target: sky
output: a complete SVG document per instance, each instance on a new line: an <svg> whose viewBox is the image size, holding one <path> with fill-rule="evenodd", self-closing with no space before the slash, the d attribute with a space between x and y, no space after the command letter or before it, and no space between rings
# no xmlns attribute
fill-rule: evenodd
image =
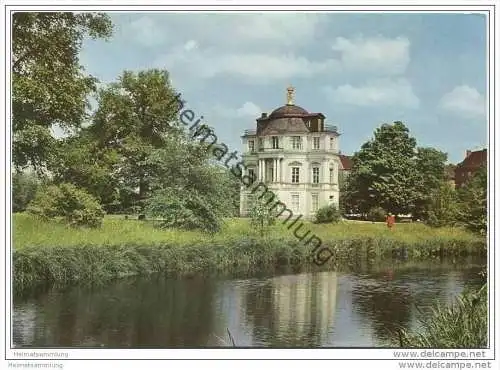
<svg viewBox="0 0 500 370"><path fill-rule="evenodd" d="M291 84L295 89L295 104L311 112L322 112L326 117L326 123L337 126L340 132L340 151L349 155L358 150L381 124L402 121L407 125L418 146L433 147L448 153L449 162L456 163L464 159L466 150L487 147L486 91L487 63L486 15L477 14L317 13L109 13L115 25L114 37L107 41L86 39L79 58L86 71L105 83L115 81L123 70L138 71L153 68L165 69L169 72L173 85L197 116L214 128L219 140L233 150L242 151L241 136L244 130L254 128L261 112L269 112L286 103L286 88Z"/></svg>

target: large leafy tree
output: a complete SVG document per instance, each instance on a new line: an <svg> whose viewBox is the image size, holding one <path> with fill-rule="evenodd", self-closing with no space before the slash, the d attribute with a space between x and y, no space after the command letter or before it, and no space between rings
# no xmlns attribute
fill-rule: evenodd
<svg viewBox="0 0 500 370"><path fill-rule="evenodd" d="M434 227L451 226L455 225L458 220L459 202L458 204L457 194L454 188L448 182L443 180L437 189L430 192L429 197L429 204L427 207L425 220L427 224Z"/></svg>
<svg viewBox="0 0 500 370"><path fill-rule="evenodd" d="M435 193L441 194L440 191L446 178L445 165L447 158L447 154L433 148L419 148L416 157L416 174L417 178L416 191L415 207L412 213L417 218L424 219L428 219L428 210L432 203L433 197ZM443 195L447 190L445 187ZM446 183L445 185L449 187Z"/></svg>
<svg viewBox="0 0 500 370"><path fill-rule="evenodd" d="M197 228L209 231L216 231L221 227L222 217L233 215L234 197L232 184L227 169L210 163L211 150L207 145L197 142L181 131L170 135L165 139L163 148L153 150L148 160L150 167L155 175L150 184L152 196L146 201L146 212L150 215L165 220L160 225L164 227Z"/></svg>
<svg viewBox="0 0 500 370"><path fill-rule="evenodd" d="M359 152L355 153L353 157L353 168L347 180L346 188L345 201L350 207L366 214L371 208L379 206L388 211L396 214L412 212L417 196L416 186L418 182L416 167L416 140L410 136L408 128L401 122L397 121L392 124L384 124L375 131L373 139L363 144Z"/></svg>
<svg viewBox="0 0 500 370"><path fill-rule="evenodd" d="M112 149L99 147L95 138L88 129L83 129L76 135L60 141L56 148L56 154L50 164L49 168L53 175L53 181L57 183L73 183L84 189L96 198L108 213L114 213L124 211L121 205L119 181L116 175L119 168L120 159L116 150Z"/></svg>
<svg viewBox="0 0 500 370"><path fill-rule="evenodd" d="M487 167L483 166L480 170L478 170L470 180L468 180L466 184L458 190L458 195L460 203L459 208L459 219L466 227L472 231L484 234L487 232L487 216L488 212L487 193L488 182L487 177Z"/></svg>
<svg viewBox="0 0 500 370"><path fill-rule="evenodd" d="M55 140L51 134L51 128L55 125L70 131L81 126L85 119L88 105L87 95L95 89L96 78L85 75L79 63L78 56L84 38L88 36L95 38L109 38L112 32L112 23L107 15L99 13L44 12L40 13L28 12L17 12L13 14L12 37L12 92L13 162L18 169L30 166L40 171L54 155Z"/></svg>
<svg viewBox="0 0 500 370"><path fill-rule="evenodd" d="M136 73L127 70L120 76L117 82L111 84L99 91L98 98L98 108L94 115L90 131L96 141L98 150L112 150L119 158L117 178L123 188L131 194L137 191L137 202L141 207L143 202L151 193L158 163L153 160L152 155L156 150L165 148L169 136L174 134L180 130L177 115L178 106L174 103L176 93L171 85L167 71L153 69Z"/></svg>

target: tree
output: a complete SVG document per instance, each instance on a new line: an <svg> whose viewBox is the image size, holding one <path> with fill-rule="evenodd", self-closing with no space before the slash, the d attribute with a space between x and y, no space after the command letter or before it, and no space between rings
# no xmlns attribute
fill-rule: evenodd
<svg viewBox="0 0 500 370"><path fill-rule="evenodd" d="M452 226L457 222L458 210L458 205L459 207L456 191L447 181L443 180L437 189L436 189L429 194L429 205L426 211L426 223L434 227Z"/></svg>
<svg viewBox="0 0 500 370"><path fill-rule="evenodd" d="M277 214L275 209L269 206L271 205L265 201L265 199L258 198L252 202L250 210L251 225L257 228L261 237L263 236L268 227L274 224L276 219Z"/></svg>
<svg viewBox="0 0 500 370"><path fill-rule="evenodd" d="M353 167L351 173L347 179L345 199L346 206L361 213L366 213L372 208L378 206L393 214L408 213L412 211L417 198L416 185L418 181L416 169L416 140L409 136L409 130L401 121L393 124L384 124L375 131L373 139L363 144L359 152L355 153L353 157Z"/></svg>
<svg viewBox="0 0 500 370"><path fill-rule="evenodd" d="M483 234L487 233L487 218L488 214L487 191L488 182L487 181L487 170L486 166L484 166L474 174L472 178L467 181L465 185L458 190L458 196L460 201L458 218L469 230Z"/></svg>
<svg viewBox="0 0 500 370"><path fill-rule="evenodd" d="M12 212L23 212L34 197L40 184L39 181L34 174L30 173L20 172L14 172L12 176Z"/></svg>
<svg viewBox="0 0 500 370"><path fill-rule="evenodd" d="M119 162L119 157L115 149L99 148L95 139L90 133L88 129L83 129L75 136L67 138L58 142L56 146L56 154L50 164L49 168L53 175L53 183L71 183L76 184L96 198L108 213L118 213L123 211L120 202L120 186L116 174L118 170Z"/></svg>
<svg viewBox="0 0 500 370"><path fill-rule="evenodd" d="M65 130L69 131L79 128L85 119L88 102L87 97L95 88L96 79L85 75L77 57L83 40L87 36L94 38L109 38L112 32L112 23L107 15L99 13L44 12L40 13L26 12L16 12L13 16L12 32L13 48L12 75L12 94L13 160L15 167L19 169L31 166L39 172L53 156L55 140L51 133L52 125L58 125Z"/></svg>
<svg viewBox="0 0 500 370"><path fill-rule="evenodd" d="M191 229L196 228L212 232L219 230L222 223L222 217L233 215L234 188L228 176L234 176L227 171L227 169L210 163L211 152L209 147L194 140L185 132L176 132L165 138L163 148L153 150L147 161L153 174L150 186L152 197L146 201L146 211L149 216L165 219L159 225L163 227L175 227Z"/></svg>
<svg viewBox="0 0 500 370"><path fill-rule="evenodd" d="M442 189L443 183L446 180L445 165L447 158L447 154L433 148L418 148L416 159L416 171L417 180L415 206L412 217L426 220L428 217L428 210L433 199L434 194L439 194L440 190L447 191L447 188Z"/></svg>
<svg viewBox="0 0 500 370"><path fill-rule="evenodd" d="M112 150L118 155L120 164L118 170L117 176L122 186L133 192L137 189L137 203L141 206L146 198L151 194L156 163L151 162L150 158L154 151L165 147L167 138L179 131L179 126L177 116L178 107L175 103L175 91L172 87L167 72L154 69L135 73L126 71L119 77L118 81L100 90L98 98L98 108L93 117L93 123L89 129L97 142L97 147L101 150Z"/></svg>

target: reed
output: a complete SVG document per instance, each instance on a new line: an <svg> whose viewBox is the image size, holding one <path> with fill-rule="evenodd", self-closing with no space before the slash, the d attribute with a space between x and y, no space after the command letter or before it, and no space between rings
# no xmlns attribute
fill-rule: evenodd
<svg viewBox="0 0 500 370"><path fill-rule="evenodd" d="M225 270L261 268L265 266L311 263L313 250L311 246L305 246L283 225L272 226L263 238L250 226L248 220L240 219L227 220L221 232L213 235L179 230L160 230L153 227L151 223L110 217L105 218L101 229L74 229L55 222L43 222L25 214L15 214L13 218L13 279L16 289L23 289L39 282L62 283L86 282L99 283L130 275L143 275L157 272L177 274L196 273L211 270ZM422 259L447 255L459 256L484 254L486 250L486 240L460 229L432 229L422 225L397 225L395 230L389 231L381 224L342 223L333 225L305 225L323 240L323 244L329 247L333 254L329 264L337 265L368 258L381 258L395 256L416 259Z"/></svg>
<svg viewBox="0 0 500 370"><path fill-rule="evenodd" d="M411 333L402 329L397 335L400 346L406 348L486 348L488 345L488 309L487 288L486 283L478 292L466 292L457 298L455 302L450 306L437 305L433 308L429 317L421 320L421 328L415 333Z"/></svg>

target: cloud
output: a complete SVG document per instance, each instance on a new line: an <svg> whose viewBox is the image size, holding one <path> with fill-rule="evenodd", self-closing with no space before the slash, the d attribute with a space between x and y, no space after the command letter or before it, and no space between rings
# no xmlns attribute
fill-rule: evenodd
<svg viewBox="0 0 500 370"><path fill-rule="evenodd" d="M452 91L447 93L441 98L440 107L444 110L457 115L465 115L470 117L475 116L484 116L486 112L486 104L485 99L476 89L466 85L456 86Z"/></svg>
<svg viewBox="0 0 500 370"><path fill-rule="evenodd" d="M218 117L229 118L233 118L237 117L244 118L250 118L255 119L259 117L262 111L262 109L256 104L250 101L247 101L238 108L229 107L220 104L216 104L209 109L210 112Z"/></svg>
<svg viewBox="0 0 500 370"><path fill-rule="evenodd" d="M140 16L116 17L122 38L128 42L134 42L148 48L162 49L153 64L160 68L166 68L174 75L184 75L188 79L210 79L224 74L233 77L243 78L244 82L257 84L317 76L339 76L351 73L359 73L374 76L396 75L404 73L410 60L409 51L410 41L404 37L393 38L360 36L356 37L338 37L332 40L331 36L325 33L328 19L325 14L305 13L248 13L244 14L144 14ZM321 49L321 54L310 49L311 45Z"/></svg>
<svg viewBox="0 0 500 370"><path fill-rule="evenodd" d="M347 75L354 72L358 75L377 76L397 75L404 73L410 60L408 39L401 37L392 39L382 38L336 38L333 48L337 55L325 55L321 58L312 58L310 53L306 54L290 48L287 52L266 47L261 50L231 50L227 48L220 48L191 39L185 43L169 48L169 52L158 58L153 64L161 68L166 68L174 74L189 74L201 79L209 79L224 75L241 78L245 82L255 84L267 83L271 81L289 81L295 78L305 78ZM265 32L274 33L277 40L280 33L272 29Z"/></svg>
<svg viewBox="0 0 500 370"><path fill-rule="evenodd" d="M396 80L382 79L371 81L361 86L353 86L349 84L341 85L334 89L330 87L325 88L326 92L336 104L347 104L361 106L400 106L410 108L417 108L419 105L419 99L414 93L411 85L404 77Z"/></svg>
<svg viewBox="0 0 500 370"><path fill-rule="evenodd" d="M246 101L241 107L236 110L236 115L240 117L248 117L248 116L256 118L260 115L262 111L261 108L252 102L251 102Z"/></svg>
<svg viewBox="0 0 500 370"><path fill-rule="evenodd" d="M323 14L309 13L258 13L212 14L208 13L172 14L147 14L129 17L120 16L114 18L127 38L144 46L162 45L166 46L175 44L184 39L196 39L203 43L208 43L226 48L243 49L254 46L261 47L266 47L271 45L275 48L284 49L306 43L314 39L321 21L325 18Z"/></svg>
<svg viewBox="0 0 500 370"><path fill-rule="evenodd" d="M165 42L166 38L165 33L159 32L159 26L154 20L154 19L146 15L141 17L130 22L130 24L124 28L125 32L125 37L130 38L131 40L148 47L158 46Z"/></svg>
<svg viewBox="0 0 500 370"><path fill-rule="evenodd" d="M370 38L359 37L352 39L337 37L332 47L333 50L340 53L340 62L346 70L369 71L376 72L379 74L400 74L404 73L410 61L410 56L409 51L410 43L408 39L404 37L391 38L391 39L382 37Z"/></svg>
<svg viewBox="0 0 500 370"><path fill-rule="evenodd" d="M173 49L170 53L159 58L153 64L161 68L166 68L173 73L189 73L203 79L213 78L222 75L228 75L244 79L248 83L258 84L276 80L288 80L292 78L309 77L326 73L340 67L335 60L312 60L292 53L275 55L261 52L247 53L222 53L200 48L190 49L183 47Z"/></svg>

